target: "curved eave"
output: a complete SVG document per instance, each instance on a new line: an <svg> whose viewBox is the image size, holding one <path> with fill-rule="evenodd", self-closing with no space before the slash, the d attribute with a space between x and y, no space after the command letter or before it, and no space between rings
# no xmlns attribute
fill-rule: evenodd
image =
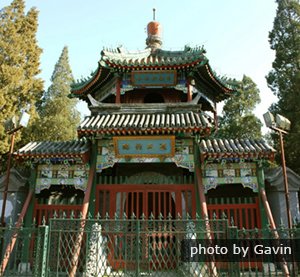
<svg viewBox="0 0 300 277"><path fill-rule="evenodd" d="M205 67L207 71L209 76L214 83L224 91L224 94L230 95L234 90L230 88L220 80L218 79L220 78L216 77L211 68L209 64L206 64Z"/></svg>
<svg viewBox="0 0 300 277"><path fill-rule="evenodd" d="M216 102L219 102L224 100L230 97L235 90L231 88L230 88L225 84L217 77L216 77L208 63L207 62L204 66L200 66L196 67L193 74L196 82L196 88L197 86L200 90L202 92L209 98Z"/></svg>
<svg viewBox="0 0 300 277"><path fill-rule="evenodd" d="M94 87L99 85L99 84L103 83L108 79L111 74L111 70L102 66L99 64L95 74L88 80L82 84L77 85L73 85L73 88L71 88L71 97L77 97L81 98L84 94L84 96L88 94Z"/></svg>

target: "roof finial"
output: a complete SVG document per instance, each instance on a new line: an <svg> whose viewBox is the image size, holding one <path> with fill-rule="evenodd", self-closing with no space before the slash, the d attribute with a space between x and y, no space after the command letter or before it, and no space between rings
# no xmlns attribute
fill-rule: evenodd
<svg viewBox="0 0 300 277"><path fill-rule="evenodd" d="M153 8L153 21L149 22L147 26L147 32L148 36L146 40L146 44L148 48L151 48L151 51L154 52L159 48L161 48L162 43L161 34L161 26L159 22L155 21L155 14L156 10L157 9Z"/></svg>

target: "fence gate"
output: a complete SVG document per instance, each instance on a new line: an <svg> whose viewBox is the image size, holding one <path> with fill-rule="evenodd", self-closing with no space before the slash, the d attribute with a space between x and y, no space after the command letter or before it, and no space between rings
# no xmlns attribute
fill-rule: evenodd
<svg viewBox="0 0 300 277"><path fill-rule="evenodd" d="M0 237L2 257L10 250L10 258L4 273L4 277L13 277L17 276L24 277L70 277L69 273L72 266L74 251L78 236L82 233L81 251L78 259L76 277L133 276L157 276L161 277L180 276L212 276L210 266L207 262L186 262L182 258L181 240L189 238L202 238L206 235L205 222L200 219L131 220L125 219L86 219L84 230L80 230L80 219L56 218L49 221L50 226L28 227L17 229L11 225L1 228ZM253 259L251 250L246 258L246 262L242 264L238 262L225 264L216 261L215 265L218 276L287 276L286 269L290 270L291 276L296 269L297 263L288 263L291 268L280 267L285 263L279 263L267 256L260 259ZM234 239L255 241L259 238L266 239L274 238L275 231L282 239L290 237L299 241L300 237L300 228L289 229L282 227L274 231L270 228L249 230L245 229L239 230L235 227L228 226L228 220L216 220L209 221L211 238L216 239ZM164 236L157 236L160 249L156 252L152 246L153 234L165 234L174 239L172 252L165 240ZM122 255L123 268L110 263L109 257L113 253ZM12 238L16 239L14 249L12 249ZM165 251L168 255L157 256ZM296 262L298 256L294 256Z"/></svg>
<svg viewBox="0 0 300 277"><path fill-rule="evenodd" d="M203 238L206 234L205 222L203 220L189 219L120 219L116 218L108 219L89 219L85 221L85 226L84 230L80 230L80 219L65 219L50 219L49 234L49 241L47 251L47 258L46 265L47 277L68 277L72 267L74 251L78 236L82 234L82 240L80 246L80 253L77 261L77 272L76 276L95 277L104 276L131 276L152 275L155 271L158 276L200 276L200 271L209 273L209 269L206 263L197 263L185 262L182 258L182 252L181 244L184 239L194 238L198 237ZM224 239L228 237L228 224L227 220L214 220L212 224L211 233L215 239L219 238Z"/></svg>
<svg viewBox="0 0 300 277"><path fill-rule="evenodd" d="M168 224L168 226L159 224L159 220L173 220L179 216L184 218L188 217L195 217L195 200L194 185L152 185L129 185L101 185L97 186L96 201L96 213L100 213L101 217L106 217L106 216L131 219L141 219L147 221L141 221L141 227L145 233L141 238L141 257L145 260L149 260L149 254L151 257L151 263L144 265L162 269L178 266L175 257L172 253L174 253L176 245L176 236L172 233L174 226ZM116 237L109 237L110 248L115 250L110 252L109 260L114 268L135 267L136 253L128 253L125 246L132 246L136 243L136 231L132 225L128 223L125 235ZM123 250L114 251L118 248ZM162 264L162 260L167 261ZM134 249L131 247L127 249Z"/></svg>

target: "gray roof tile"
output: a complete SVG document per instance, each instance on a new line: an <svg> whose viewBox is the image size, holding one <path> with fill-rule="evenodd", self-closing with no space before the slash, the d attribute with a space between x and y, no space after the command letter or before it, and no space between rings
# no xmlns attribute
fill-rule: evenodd
<svg viewBox="0 0 300 277"><path fill-rule="evenodd" d="M204 158L238 157L266 157L273 158L275 152L274 148L270 146L262 139L258 140L254 139L202 139L199 144L200 152Z"/></svg>
<svg viewBox="0 0 300 277"><path fill-rule="evenodd" d="M55 141L31 142L15 152L14 151L14 155L19 158L34 157L52 157L75 156L80 156L86 154L89 150L89 145L87 139L82 139L80 140L69 141L59 142Z"/></svg>
<svg viewBox="0 0 300 277"><path fill-rule="evenodd" d="M121 133L146 133L154 131L159 133L192 132L201 132L205 129L212 128L211 119L208 115L197 112L191 112L171 113L138 113L116 114L105 114L100 116L98 115L90 116L81 123L78 129L78 133L82 135L86 133L118 134Z"/></svg>

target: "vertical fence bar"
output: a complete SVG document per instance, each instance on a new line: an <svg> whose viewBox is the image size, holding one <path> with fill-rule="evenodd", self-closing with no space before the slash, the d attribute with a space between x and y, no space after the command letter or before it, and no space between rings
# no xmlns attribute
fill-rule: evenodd
<svg viewBox="0 0 300 277"><path fill-rule="evenodd" d="M140 223L139 219L136 219L136 275L137 277L140 276L140 254L139 256L140 252L140 235L141 237L140 230Z"/></svg>
<svg viewBox="0 0 300 277"><path fill-rule="evenodd" d="M238 261L231 261L233 262L229 262L229 268L230 276L235 277L241 276L240 267L240 265ZM231 239L238 240L238 228L235 226L228 226L227 229L227 239Z"/></svg>
<svg viewBox="0 0 300 277"><path fill-rule="evenodd" d="M42 244L42 240L41 236L43 236L42 232L39 230L41 230L39 227L37 234L38 234L35 247L36 247L35 253L36 252L34 272L34 277L38 277L41 276L42 269L42 256L40 254L40 248L41 250L43 246Z"/></svg>
<svg viewBox="0 0 300 277"><path fill-rule="evenodd" d="M47 259L48 240L49 236L49 226L40 226L39 229L39 238L41 241L42 251L40 252L42 253L37 253L38 257L41 254L41 269L39 273L39 274L34 275L37 277L46 277ZM41 239L40 230L42 230L43 235L43 239Z"/></svg>

